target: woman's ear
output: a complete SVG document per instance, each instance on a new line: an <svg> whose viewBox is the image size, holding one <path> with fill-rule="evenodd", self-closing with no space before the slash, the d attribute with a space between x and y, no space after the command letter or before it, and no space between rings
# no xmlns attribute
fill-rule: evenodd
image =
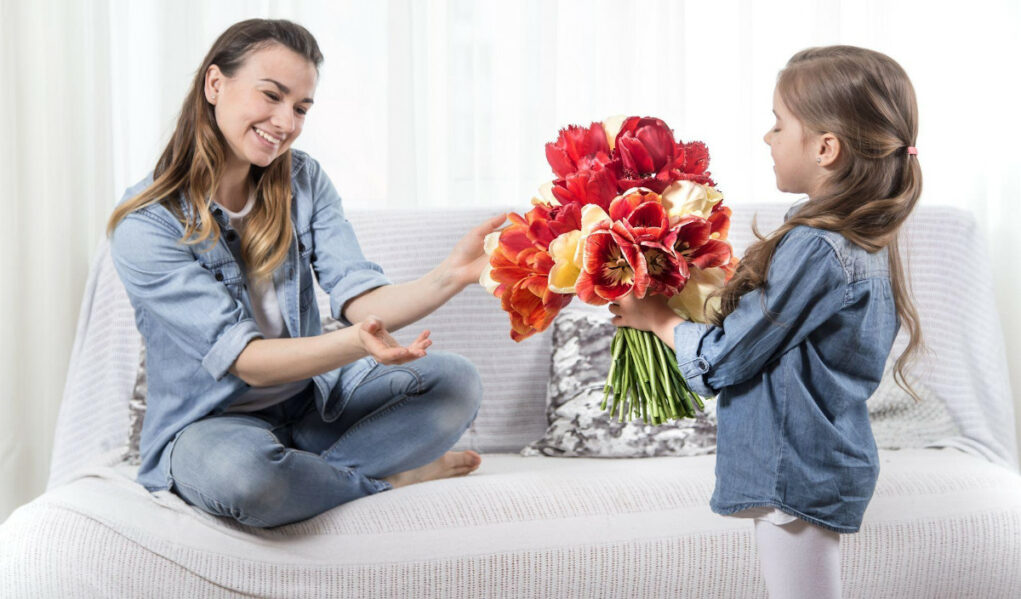
<svg viewBox="0 0 1021 599"><path fill-rule="evenodd" d="M817 152L816 161L820 166L827 167L835 163L839 160L842 148L839 139L831 133L823 133L819 138L817 146Z"/></svg>
<svg viewBox="0 0 1021 599"><path fill-rule="evenodd" d="M224 79L224 77L218 66L214 64L209 66L205 74L204 92L207 102L214 105L216 104Z"/></svg>

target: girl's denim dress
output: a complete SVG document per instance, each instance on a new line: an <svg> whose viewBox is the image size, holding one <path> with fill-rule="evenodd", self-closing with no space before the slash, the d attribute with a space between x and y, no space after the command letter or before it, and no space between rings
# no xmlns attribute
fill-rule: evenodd
<svg viewBox="0 0 1021 599"><path fill-rule="evenodd" d="M878 480L879 462L866 402L879 383L899 325L890 279L887 248L871 254L834 232L801 226L789 231L776 248L764 287L745 294L720 327L684 322L674 330L676 355L682 372L693 390L706 397L718 394L718 424L716 484L710 505L715 514L728 515L757 506L772 506L814 524L841 533L857 532Z"/></svg>

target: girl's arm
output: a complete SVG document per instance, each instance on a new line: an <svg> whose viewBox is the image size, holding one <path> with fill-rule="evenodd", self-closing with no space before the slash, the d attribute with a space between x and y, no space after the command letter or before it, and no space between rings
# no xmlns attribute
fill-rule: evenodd
<svg viewBox="0 0 1021 599"><path fill-rule="evenodd" d="M668 322L657 304L666 305L659 297L621 303L619 310L624 312L623 327L633 322L657 331L659 338L672 336L664 329L673 323L673 345L680 369L693 390L704 396L716 395L720 388L742 382L762 371L765 366L816 331L843 306L848 279L835 250L820 232L806 227L798 227L789 232L777 247L770 265L765 286L742 296L735 310L725 318L721 327L687 322ZM650 316L637 315L648 307Z"/></svg>

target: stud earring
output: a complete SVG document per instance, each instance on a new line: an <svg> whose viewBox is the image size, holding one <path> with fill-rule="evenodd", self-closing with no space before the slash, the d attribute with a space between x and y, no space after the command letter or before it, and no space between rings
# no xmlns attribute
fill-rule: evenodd
<svg viewBox="0 0 1021 599"><path fill-rule="evenodd" d="M817 157L817 163L821 164L821 158Z"/></svg>

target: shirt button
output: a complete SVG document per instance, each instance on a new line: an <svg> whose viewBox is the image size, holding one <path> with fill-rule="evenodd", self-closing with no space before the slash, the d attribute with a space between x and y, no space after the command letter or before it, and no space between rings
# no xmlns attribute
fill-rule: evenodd
<svg viewBox="0 0 1021 599"><path fill-rule="evenodd" d="M305 251L305 247L302 242L299 242L298 246L299 252L303 252Z"/></svg>
<svg viewBox="0 0 1021 599"><path fill-rule="evenodd" d="M224 277L222 273L222 272L216 272L215 275L215 279L218 281L223 281Z"/></svg>
<svg viewBox="0 0 1021 599"><path fill-rule="evenodd" d="M697 360L697 365L701 372L706 373L709 369L709 364L704 358L700 357Z"/></svg>
<svg viewBox="0 0 1021 599"><path fill-rule="evenodd" d="M228 230L230 231L227 231L225 236L228 242L233 242L235 241L237 237L236 233L232 230Z"/></svg>

